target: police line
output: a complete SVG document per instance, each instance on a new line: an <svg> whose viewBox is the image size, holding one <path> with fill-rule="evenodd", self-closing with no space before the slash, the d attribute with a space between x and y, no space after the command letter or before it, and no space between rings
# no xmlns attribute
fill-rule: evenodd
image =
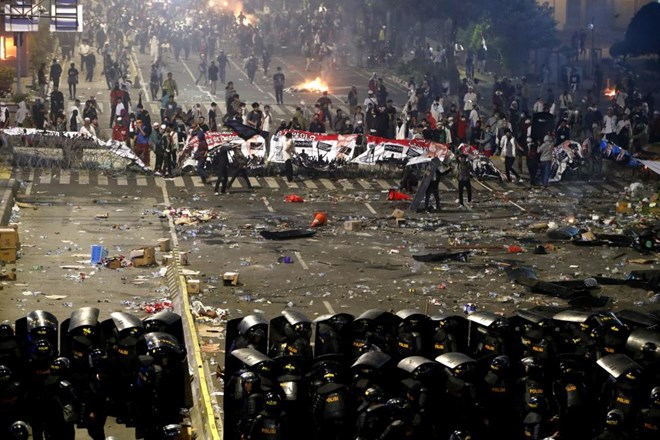
<svg viewBox="0 0 660 440"><path fill-rule="evenodd" d="M269 439L273 438L300 439L311 437L322 439L453 439L481 438L493 433L499 438L545 438L557 433L563 438L588 439L606 429L637 433L639 439L653 438L660 423L660 316L633 310L613 312L537 307L507 317L484 310L462 315L445 314L430 316L409 308L394 313L373 308L357 316L344 313L319 316L312 321L299 310L287 309L269 321L260 313L230 320L227 324L225 376L225 438Z"/></svg>

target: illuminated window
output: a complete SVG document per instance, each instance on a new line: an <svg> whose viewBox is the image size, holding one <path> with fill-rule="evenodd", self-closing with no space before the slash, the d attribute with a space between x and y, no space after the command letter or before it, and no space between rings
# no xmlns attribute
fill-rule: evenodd
<svg viewBox="0 0 660 440"><path fill-rule="evenodd" d="M0 60L4 60L11 59L16 57L16 48L14 45L14 41L13 37L7 36L0 36Z"/></svg>

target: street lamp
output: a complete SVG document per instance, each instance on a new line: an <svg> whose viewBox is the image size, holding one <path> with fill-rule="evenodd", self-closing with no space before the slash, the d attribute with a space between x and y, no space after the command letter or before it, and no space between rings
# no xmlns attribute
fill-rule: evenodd
<svg viewBox="0 0 660 440"><path fill-rule="evenodd" d="M592 16L591 22L588 26L589 29L591 33L591 52L590 56L591 66L591 73L592 77L593 77L595 65L594 61L595 55L595 32L594 17Z"/></svg>

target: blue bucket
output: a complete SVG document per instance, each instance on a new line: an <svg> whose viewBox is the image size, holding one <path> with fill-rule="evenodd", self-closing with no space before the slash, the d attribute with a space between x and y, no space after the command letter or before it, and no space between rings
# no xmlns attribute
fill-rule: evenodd
<svg viewBox="0 0 660 440"><path fill-rule="evenodd" d="M108 250L103 247L104 246L98 245L92 245L91 248L91 264L97 264L101 263L102 259L107 257L108 255Z"/></svg>

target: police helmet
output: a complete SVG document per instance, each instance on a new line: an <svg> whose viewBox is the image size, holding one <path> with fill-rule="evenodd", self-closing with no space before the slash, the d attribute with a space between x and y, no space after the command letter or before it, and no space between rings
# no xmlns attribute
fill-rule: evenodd
<svg viewBox="0 0 660 440"><path fill-rule="evenodd" d="M51 362L50 368L51 374L58 376L65 376L70 372L71 363L69 359L65 357L58 357Z"/></svg>
<svg viewBox="0 0 660 440"><path fill-rule="evenodd" d="M10 368L4 365L0 365L0 383L5 383L12 379L11 378L13 374Z"/></svg>
<svg viewBox="0 0 660 440"><path fill-rule="evenodd" d="M268 391L264 399L264 405L267 412L273 413L279 411L281 404L281 397L278 393L273 391Z"/></svg>
<svg viewBox="0 0 660 440"><path fill-rule="evenodd" d="M163 427L162 430L163 435L164 439L178 439L182 433L183 429L181 425L177 424L170 424Z"/></svg>
<svg viewBox="0 0 660 440"><path fill-rule="evenodd" d="M471 434L467 431L463 430L456 430L450 435L449 440L471 440L472 438Z"/></svg>
<svg viewBox="0 0 660 440"><path fill-rule="evenodd" d="M637 383L641 376L641 371L640 371L636 368L632 368L624 374L621 378L623 381L629 383L627 384L632 384Z"/></svg>
<svg viewBox="0 0 660 440"><path fill-rule="evenodd" d="M547 402L544 396L536 395L530 398L527 403L527 408L532 411L539 412L544 412L547 408Z"/></svg>
<svg viewBox="0 0 660 440"><path fill-rule="evenodd" d="M624 415L622 411L617 409L613 409L607 413L605 423L608 428L614 428L622 426L624 419Z"/></svg>
<svg viewBox="0 0 660 440"><path fill-rule="evenodd" d="M337 377L334 371L326 370L323 375L323 378L324 382L329 383L334 383L337 381Z"/></svg>
<svg viewBox="0 0 660 440"><path fill-rule="evenodd" d="M509 327L509 321L505 318L499 318L493 323L491 328L495 330L496 331L504 331L508 329Z"/></svg>
<svg viewBox="0 0 660 440"><path fill-rule="evenodd" d="M522 358L521 363L523 367L527 373L540 371L539 370L541 369L541 364L539 360L535 357L531 356Z"/></svg>
<svg viewBox="0 0 660 440"><path fill-rule="evenodd" d="M109 356L106 350L98 348L92 350L88 357L90 367L93 369L99 370L104 368L108 366L109 362Z"/></svg>
<svg viewBox="0 0 660 440"><path fill-rule="evenodd" d="M28 439L30 436L30 430L29 426L26 422L20 421L16 421L10 426L9 430L10 438L13 439Z"/></svg>
<svg viewBox="0 0 660 440"><path fill-rule="evenodd" d="M452 375L457 378L461 379L466 378L474 372L475 368L474 363L470 362L465 362L456 366L452 371Z"/></svg>
<svg viewBox="0 0 660 440"><path fill-rule="evenodd" d="M387 399L386 405L394 408L401 409L404 407L404 403L403 399L399 398L392 398L388 400Z"/></svg>
<svg viewBox="0 0 660 440"><path fill-rule="evenodd" d="M35 359L46 360L54 355L52 344L48 340L44 339L39 339L32 347L32 354Z"/></svg>
<svg viewBox="0 0 660 440"><path fill-rule="evenodd" d="M244 383L255 383L258 379L257 375L255 373L251 372L243 372L240 376L241 381Z"/></svg>
<svg viewBox="0 0 660 440"><path fill-rule="evenodd" d="M657 407L660 407L660 386L655 386L651 391L650 398L651 404Z"/></svg>
<svg viewBox="0 0 660 440"><path fill-rule="evenodd" d="M382 403L384 400L384 393L380 388L376 387L368 387L364 392L364 400L370 403Z"/></svg>
<svg viewBox="0 0 660 440"><path fill-rule="evenodd" d="M14 331L9 321L3 321L0 325L0 340L6 340L12 338L14 335Z"/></svg>
<svg viewBox="0 0 660 440"><path fill-rule="evenodd" d="M510 360L508 356L504 355L501 355L496 357L491 361L490 365L490 369L494 371L500 371L509 368L510 364Z"/></svg>

